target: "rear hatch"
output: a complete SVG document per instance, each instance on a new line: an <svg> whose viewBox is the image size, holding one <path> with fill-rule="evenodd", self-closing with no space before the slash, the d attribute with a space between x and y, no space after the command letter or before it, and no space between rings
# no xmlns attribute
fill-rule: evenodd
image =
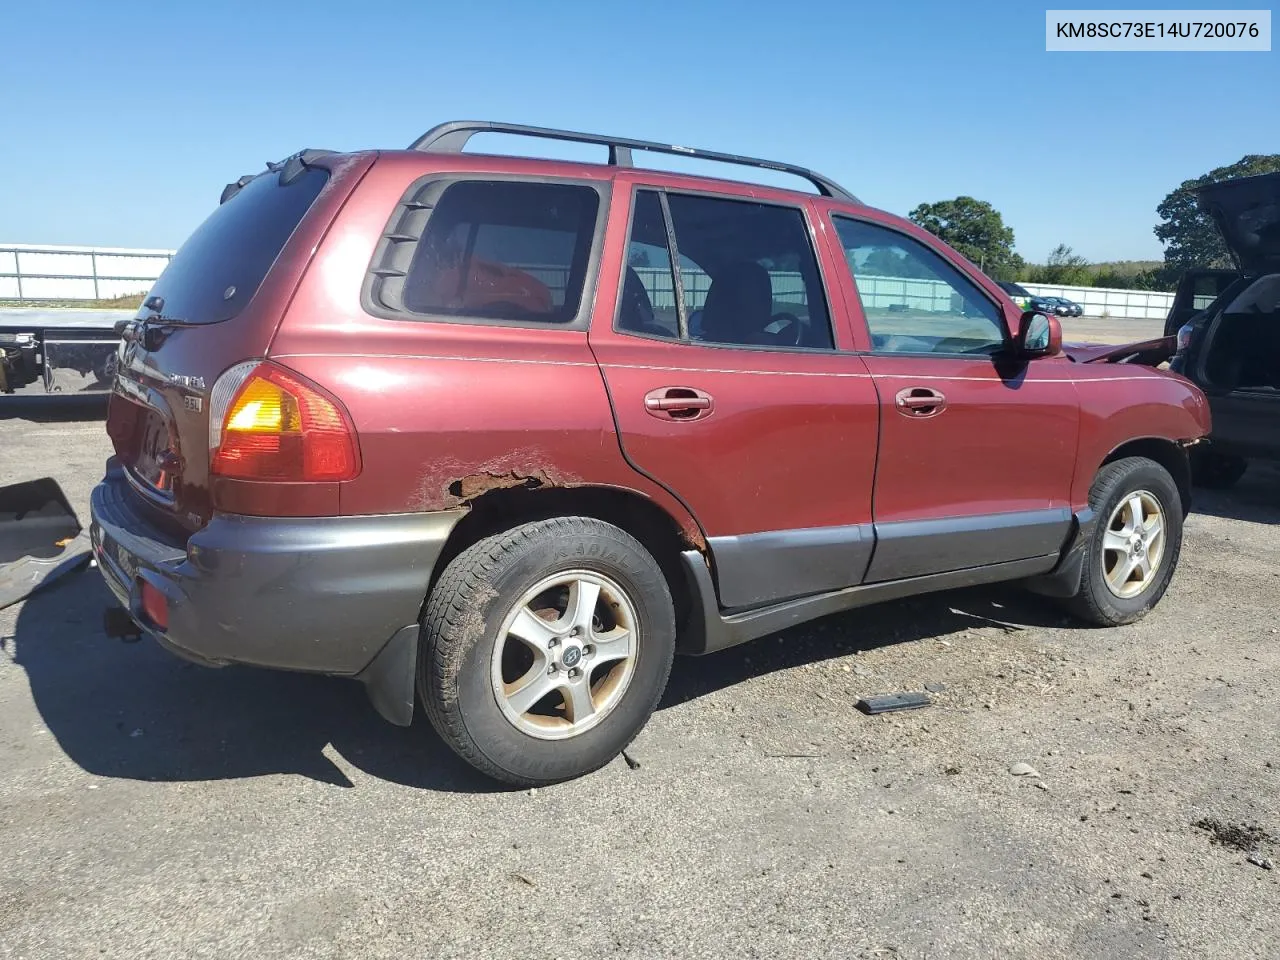
<svg viewBox="0 0 1280 960"><path fill-rule="evenodd" d="M218 376L234 364L264 357L280 320L316 248L348 194L373 161L374 154L347 155L306 150L256 176L243 178L224 189L221 203L180 248L135 317L125 326L107 425L116 452L137 495L152 505L154 514L189 532L205 525L212 512L209 490L210 411L219 398L213 395Z"/></svg>
<svg viewBox="0 0 1280 960"><path fill-rule="evenodd" d="M1280 272L1280 172L1223 181L1202 187L1197 191L1201 205L1213 218L1230 251L1243 272L1252 275Z"/></svg>

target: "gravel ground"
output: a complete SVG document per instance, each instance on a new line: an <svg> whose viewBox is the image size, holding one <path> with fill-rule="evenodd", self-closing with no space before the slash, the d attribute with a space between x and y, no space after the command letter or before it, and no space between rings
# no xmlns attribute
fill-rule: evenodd
<svg viewBox="0 0 1280 960"><path fill-rule="evenodd" d="M127 645L104 638L98 620L110 597L93 570L70 576L0 618L0 957L566 957L1099 958L1276 956L1280 875L1214 839L1257 845L1253 860L1280 859L1278 707L1280 563L1280 470L1259 468L1229 494L1201 493L1188 525L1181 567L1166 600L1141 624L1113 630L1079 629L1046 603L1006 587L957 592L843 614L701 660L679 660L665 701L629 754L590 778L537 792L497 790L451 756L421 717L407 731L383 724L352 682L231 668L217 671L186 665L147 642ZM82 512L109 448L97 407L1 402L0 483L52 473ZM930 710L868 718L852 709L858 696L941 685ZM1011 775L1021 761L1039 775Z"/></svg>

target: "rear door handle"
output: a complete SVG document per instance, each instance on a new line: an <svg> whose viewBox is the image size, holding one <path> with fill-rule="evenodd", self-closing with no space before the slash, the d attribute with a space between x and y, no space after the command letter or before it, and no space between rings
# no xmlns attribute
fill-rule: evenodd
<svg viewBox="0 0 1280 960"><path fill-rule="evenodd" d="M896 394L895 403L897 410L904 415L914 418L922 418L935 416L943 411L946 407L946 398L942 393L931 388L921 387L903 389Z"/></svg>
<svg viewBox="0 0 1280 960"><path fill-rule="evenodd" d="M650 391L644 397L645 410L651 415L661 419L683 421L704 419L714 411L714 401L710 395L696 388L682 387L665 387Z"/></svg>

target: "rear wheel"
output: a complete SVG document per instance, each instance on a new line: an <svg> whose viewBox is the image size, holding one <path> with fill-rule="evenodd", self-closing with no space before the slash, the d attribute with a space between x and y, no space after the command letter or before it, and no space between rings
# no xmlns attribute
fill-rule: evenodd
<svg viewBox="0 0 1280 960"><path fill-rule="evenodd" d="M675 645L674 609L666 581L656 561L639 542L619 528L592 518L568 517L532 522L476 543L450 563L431 593L423 622L418 691L434 728L461 757L489 776L524 787L571 779L608 763L633 739L651 715L667 683Z"/></svg>
<svg viewBox="0 0 1280 960"><path fill-rule="evenodd" d="M1182 510L1178 489L1167 470L1148 458L1130 457L1107 464L1099 471L1090 492L1090 505L1096 518L1086 548L1079 592L1066 602L1078 617L1097 625L1110 626L1131 623L1143 617L1161 599L1167 588L1179 558L1182 539Z"/></svg>
<svg viewBox="0 0 1280 960"><path fill-rule="evenodd" d="M1193 484L1210 489L1226 489L1238 482L1247 470L1248 463L1244 457L1219 453L1210 450L1194 454L1191 463Z"/></svg>

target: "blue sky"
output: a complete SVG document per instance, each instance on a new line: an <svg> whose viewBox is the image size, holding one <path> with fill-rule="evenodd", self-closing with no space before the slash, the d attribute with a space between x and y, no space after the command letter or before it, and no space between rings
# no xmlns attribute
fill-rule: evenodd
<svg viewBox="0 0 1280 960"><path fill-rule="evenodd" d="M621 134L783 159L823 171L875 206L904 214L918 203L967 194L992 202L1015 230L1018 252L1036 261L1061 241L1092 260L1159 257L1154 207L1177 183L1250 153L1280 153L1280 53L1045 53L1043 4L960 2L630 2L456 3L418 2L154 3L65 1L9 4L4 15L5 55L0 61L0 242L176 247L212 208L224 183L303 147L399 147L444 119L499 119Z"/></svg>

